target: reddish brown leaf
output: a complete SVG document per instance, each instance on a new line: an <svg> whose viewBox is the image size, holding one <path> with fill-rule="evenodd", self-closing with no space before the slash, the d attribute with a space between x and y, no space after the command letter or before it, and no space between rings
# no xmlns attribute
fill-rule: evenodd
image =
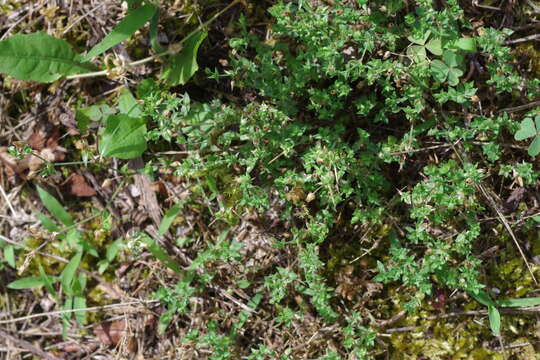
<svg viewBox="0 0 540 360"><path fill-rule="evenodd" d="M95 189L88 184L83 176L75 173L71 174L64 183L69 193L75 196L82 197L90 197L96 195Z"/></svg>
<svg viewBox="0 0 540 360"><path fill-rule="evenodd" d="M126 332L126 320L117 320L112 322L104 322L94 327L94 333L103 345L112 345L117 346Z"/></svg>

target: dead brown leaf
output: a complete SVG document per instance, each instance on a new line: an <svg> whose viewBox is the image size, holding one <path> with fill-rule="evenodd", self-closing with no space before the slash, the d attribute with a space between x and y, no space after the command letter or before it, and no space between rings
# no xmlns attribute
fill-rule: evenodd
<svg viewBox="0 0 540 360"><path fill-rule="evenodd" d="M69 193L75 196L80 197L90 197L96 195L96 190L88 184L83 176L76 173L73 173L68 177L62 185L66 188Z"/></svg>

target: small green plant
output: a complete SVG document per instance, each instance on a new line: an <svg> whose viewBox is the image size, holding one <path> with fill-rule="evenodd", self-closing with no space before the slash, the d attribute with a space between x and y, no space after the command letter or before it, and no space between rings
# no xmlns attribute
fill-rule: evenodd
<svg viewBox="0 0 540 360"><path fill-rule="evenodd" d="M199 46L206 36L205 28L221 14L240 1L235 0L208 21L200 26L178 43L172 45L164 51L157 41L158 7L150 0L138 2L140 6L134 6L135 2L131 2L127 15L107 36L84 55L75 53L68 42L62 39L56 38L41 32L30 34L16 34L0 42L0 72L7 74L21 80L44 82L51 82L64 77L69 79L99 76L119 76L129 68L147 63L158 58L164 58L168 60L163 71L163 77L173 85L184 84L189 80L198 69L196 57ZM125 65L121 65L115 68L97 71L96 66L89 61L130 37L150 20L150 41L157 54Z"/></svg>
<svg viewBox="0 0 540 360"><path fill-rule="evenodd" d="M515 140L519 141L530 138L534 138L533 139L528 148L528 154L531 156L537 156L540 152L540 115L529 115L523 119L518 130L515 134Z"/></svg>

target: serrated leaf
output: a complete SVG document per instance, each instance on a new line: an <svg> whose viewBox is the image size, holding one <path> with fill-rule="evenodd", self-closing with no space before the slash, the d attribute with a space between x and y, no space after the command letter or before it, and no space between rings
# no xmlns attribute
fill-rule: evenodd
<svg viewBox="0 0 540 360"><path fill-rule="evenodd" d="M157 10L155 6L150 4L146 4L132 11L130 11L126 17L122 19L120 23L116 26L113 29L104 39L90 50L84 57L85 60L88 60L103 53L119 43L127 39L153 17Z"/></svg>
<svg viewBox="0 0 540 360"><path fill-rule="evenodd" d="M198 32L190 37L184 44L182 51L178 54L172 55L168 58L168 62L164 69L161 78L167 80L172 85L183 85L195 74L198 69L198 65L196 59L198 50L202 42L207 37L207 32Z"/></svg>
<svg viewBox="0 0 540 360"><path fill-rule="evenodd" d="M80 263L82 258L82 252L78 252L69 262L65 267L62 272L60 276L61 283L62 285L62 289L68 294L73 294L72 288L72 284L75 274Z"/></svg>
<svg viewBox="0 0 540 360"><path fill-rule="evenodd" d="M172 223L179 213L183 207L183 203L178 203L169 209L165 214L160 224L158 232L160 236L164 235L169 229Z"/></svg>
<svg viewBox="0 0 540 360"><path fill-rule="evenodd" d="M146 150L147 146L145 138L146 132L146 128L144 119L140 118L131 117L124 114L111 115L107 118L106 127L101 137L99 147L101 156L106 157L115 157L123 159L130 159L141 155Z"/></svg>
<svg viewBox="0 0 540 360"><path fill-rule="evenodd" d="M496 301L497 304L502 307L527 307L536 306L540 305L540 297L530 297L532 298L510 299L504 300L500 300Z"/></svg>
<svg viewBox="0 0 540 360"><path fill-rule="evenodd" d="M492 333L497 336L500 336L501 326L501 319L500 314L498 310L495 306L489 305L488 308L488 316Z"/></svg>
<svg viewBox="0 0 540 360"><path fill-rule="evenodd" d="M537 135L534 139L532 143L529 145L528 152L529 155L534 157L540 153L540 135Z"/></svg>
<svg viewBox="0 0 540 360"><path fill-rule="evenodd" d="M8 288L17 290L34 288L37 287L45 285L47 281L47 278L32 276L28 277L26 277L16 280L12 282L7 285ZM54 277L50 276L47 276L49 280L53 281Z"/></svg>
<svg viewBox="0 0 540 360"><path fill-rule="evenodd" d="M51 214L63 224L66 226L73 226L74 223L71 217L57 199L51 195L43 189L37 185L38 194L40 198L44 205Z"/></svg>
<svg viewBox="0 0 540 360"><path fill-rule="evenodd" d="M514 137L517 141L523 140L536 135L537 134L537 130L533 121L531 118L525 118L521 123L519 128Z"/></svg>
<svg viewBox="0 0 540 360"><path fill-rule="evenodd" d="M476 41L474 38L462 37L455 42L455 46L464 51L471 52L477 52Z"/></svg>
<svg viewBox="0 0 540 360"><path fill-rule="evenodd" d="M64 76L93 71L96 67L92 64L84 61L79 55L72 51L70 44L62 39L52 37L42 32L38 32L30 34L16 34L4 40L0 41L0 72L4 73L20 80L44 82L52 82Z"/></svg>
<svg viewBox="0 0 540 360"><path fill-rule="evenodd" d="M442 46L442 42L440 38L435 38L433 39L432 39L427 43L425 47L433 54L439 56L441 56L443 53Z"/></svg>

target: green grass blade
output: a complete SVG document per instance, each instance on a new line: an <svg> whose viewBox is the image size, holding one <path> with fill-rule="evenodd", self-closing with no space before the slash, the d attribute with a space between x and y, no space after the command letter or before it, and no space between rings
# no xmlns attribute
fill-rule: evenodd
<svg viewBox="0 0 540 360"><path fill-rule="evenodd" d="M70 261L63 270L60 277L61 280L62 288L66 293L71 294L72 292L72 284L75 274L80 263L82 258L82 252L78 252Z"/></svg>
<svg viewBox="0 0 540 360"><path fill-rule="evenodd" d="M160 225L159 230L159 235L161 236L165 234L169 229L172 224L172 223L179 213L183 207L183 203L178 203L169 209L164 216Z"/></svg>
<svg viewBox="0 0 540 360"><path fill-rule="evenodd" d="M496 301L497 305L498 305L502 307L529 307L536 306L540 305L540 297L532 297L530 298L512 299L500 300Z"/></svg>
<svg viewBox="0 0 540 360"><path fill-rule="evenodd" d="M182 271L179 265L171 258L168 255L156 242L147 235L144 235L141 239L142 243L143 242L148 246L148 250L159 260L166 266L172 270L177 273L181 273Z"/></svg>
<svg viewBox="0 0 540 360"><path fill-rule="evenodd" d="M74 224L73 220L71 217L57 199L51 195L43 189L41 187L37 186L38 195L46 208L56 218L63 224L66 226L73 226Z"/></svg>
<svg viewBox="0 0 540 360"><path fill-rule="evenodd" d="M146 4L132 11L99 43L90 50L84 57L85 60L88 60L103 53L119 43L127 39L153 17L156 12L157 8L150 4Z"/></svg>

